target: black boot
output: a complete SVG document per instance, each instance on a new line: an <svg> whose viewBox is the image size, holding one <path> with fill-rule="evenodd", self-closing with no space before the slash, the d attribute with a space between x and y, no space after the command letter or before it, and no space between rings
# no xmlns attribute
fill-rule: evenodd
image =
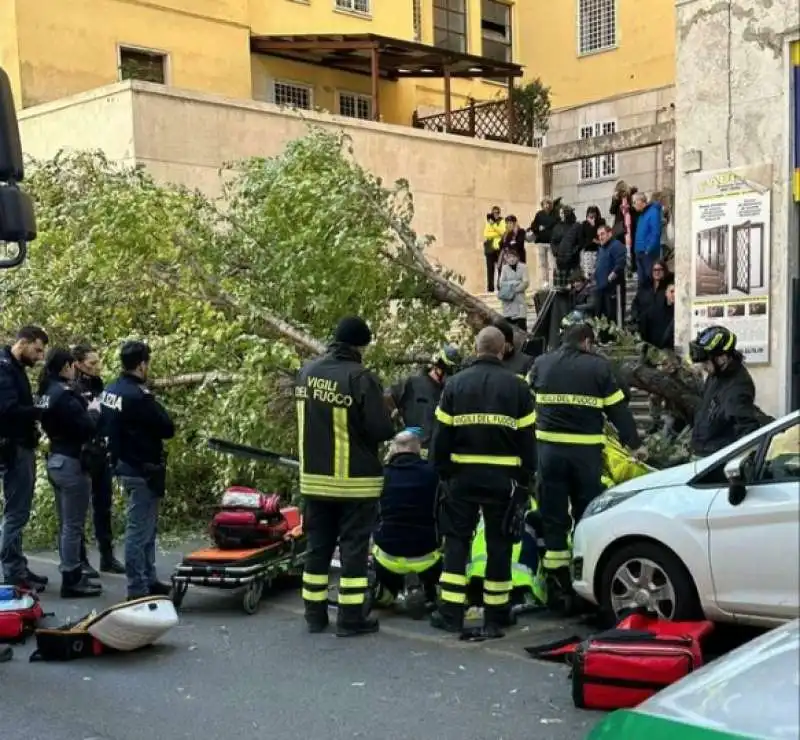
<svg viewBox="0 0 800 740"><path fill-rule="evenodd" d="M110 546L101 547L100 571L105 573L118 574L125 574L125 565L114 556L113 548Z"/></svg>
<svg viewBox="0 0 800 740"><path fill-rule="evenodd" d="M84 576L88 579L99 579L100 575L97 570L93 567L87 559L84 559L81 564L81 571Z"/></svg>
<svg viewBox="0 0 800 740"><path fill-rule="evenodd" d="M38 575L28 569L27 568L25 578L29 583L34 584L38 586L45 587L49 582L49 578L45 576Z"/></svg>
<svg viewBox="0 0 800 740"><path fill-rule="evenodd" d="M375 633L379 631L379 619L369 616L362 616L358 621L346 621L343 619L337 620L337 629L336 633L337 637L349 637Z"/></svg>
<svg viewBox="0 0 800 740"><path fill-rule="evenodd" d="M13 651L11 647L5 646L0 646L0 663L9 662L13 657Z"/></svg>
<svg viewBox="0 0 800 740"><path fill-rule="evenodd" d="M430 624L433 628L456 634L460 634L463 630L463 614L460 619L453 617L440 609L433 612L430 617Z"/></svg>
<svg viewBox="0 0 800 740"><path fill-rule="evenodd" d="M160 581L156 581L151 583L149 587L149 594L152 596L170 596L172 589L171 585Z"/></svg>
<svg viewBox="0 0 800 740"><path fill-rule="evenodd" d="M61 598L80 598L95 597L101 595L103 587L99 584L90 582L79 567L71 572L66 572L62 573Z"/></svg>

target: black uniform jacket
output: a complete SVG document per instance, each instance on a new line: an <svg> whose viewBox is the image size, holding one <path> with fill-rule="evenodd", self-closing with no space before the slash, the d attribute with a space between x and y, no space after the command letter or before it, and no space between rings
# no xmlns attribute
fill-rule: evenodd
<svg viewBox="0 0 800 740"><path fill-rule="evenodd" d="M441 476L452 481L452 488L473 491L480 496L484 494L507 496L510 492L511 479L526 485L535 470L535 444L533 436L533 403L527 384L504 368L499 359L479 356L475 362L449 380L445 387L436 415L436 424L429 458Z"/></svg>
<svg viewBox="0 0 800 740"><path fill-rule="evenodd" d="M428 449L434 426L435 411L442 393L443 385L437 382L426 372L421 374L411 376L392 386L390 392L392 400L399 411L404 423L408 427L420 427L423 433L422 440L422 447Z"/></svg>
<svg viewBox="0 0 800 740"><path fill-rule="evenodd" d="M413 558L426 556L438 549L439 545L434 518L438 481L438 477L433 467L419 456L411 453L402 453L390 458L384 470L384 480L380 503L379 523L374 536L375 544L387 554L398 557Z"/></svg>
<svg viewBox="0 0 800 740"><path fill-rule="evenodd" d="M755 408L755 389L753 381L746 367L741 362L735 361L722 373L709 376L705 384L702 402L695 415L692 432L691 445L692 452L700 457L710 455L759 428L760 424Z"/></svg>
<svg viewBox="0 0 800 740"><path fill-rule="evenodd" d="M637 449L641 444L632 413L615 378L611 363L603 357L568 346L563 346L557 350L537 358L529 375L529 382L536 400L536 439L545 442L573 445L604 445L604 414L614 424L624 445Z"/></svg>
<svg viewBox="0 0 800 740"><path fill-rule="evenodd" d="M64 380L54 379L49 382L44 391L36 400L36 405L42 411L41 425L49 440L51 454L59 454L74 458L80 458L82 447L91 440L95 433L100 414L87 409L88 404L78 391L73 388Z"/></svg>
<svg viewBox="0 0 800 740"><path fill-rule="evenodd" d="M534 358L515 349L511 353L504 357L502 364L505 368L524 380L533 365Z"/></svg>
<svg viewBox="0 0 800 740"><path fill-rule="evenodd" d="M360 354L349 345L334 343L326 355L305 365L299 374L295 390L298 420L301 493L308 496L332 498L378 498L383 485L383 468L379 454L379 445L395 436L389 411L384 403L382 386L376 375L363 366Z"/></svg>
<svg viewBox="0 0 800 740"><path fill-rule="evenodd" d="M145 477L149 467L165 465L164 441L174 436L175 428L168 412L155 398L140 378L130 374L122 374L104 390L101 396L102 411L101 430L107 439L112 460L119 475Z"/></svg>
<svg viewBox="0 0 800 740"><path fill-rule="evenodd" d="M30 384L25 368L16 359L11 352L10 347L0 348L0 440L7 440L14 444L31 449L36 447L38 440L36 424L40 416L40 411L35 407Z"/></svg>

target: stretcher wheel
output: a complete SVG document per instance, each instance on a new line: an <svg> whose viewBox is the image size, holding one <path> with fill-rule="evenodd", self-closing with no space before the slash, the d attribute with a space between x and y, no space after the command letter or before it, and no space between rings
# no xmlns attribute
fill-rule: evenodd
<svg viewBox="0 0 800 740"><path fill-rule="evenodd" d="M261 579L256 579L248 584L244 592L242 605L245 612L250 615L254 614L258 611L264 588L264 581Z"/></svg>
<svg viewBox="0 0 800 740"><path fill-rule="evenodd" d="M185 596L188 590L189 583L183 582L172 582L172 591L171 596L173 605L177 610L181 607Z"/></svg>

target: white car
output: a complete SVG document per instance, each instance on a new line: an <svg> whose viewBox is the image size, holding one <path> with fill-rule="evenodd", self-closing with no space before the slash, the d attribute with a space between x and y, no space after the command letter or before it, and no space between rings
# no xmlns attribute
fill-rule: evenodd
<svg viewBox="0 0 800 740"><path fill-rule="evenodd" d="M665 619L688 620L704 616L708 619L771 627L800 616L800 411L795 411L747 436L707 458L640 477L609 489L590 503L574 534L573 586L578 595L596 604L611 618L630 607L649 607Z"/></svg>

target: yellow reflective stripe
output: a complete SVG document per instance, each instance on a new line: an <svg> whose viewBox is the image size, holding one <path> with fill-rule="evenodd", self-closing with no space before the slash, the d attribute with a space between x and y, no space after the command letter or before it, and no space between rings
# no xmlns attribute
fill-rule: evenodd
<svg viewBox="0 0 800 740"><path fill-rule="evenodd" d="M521 458L512 456L478 455L459 454L453 453L450 461L463 464L479 464L499 466L517 467L522 465Z"/></svg>
<svg viewBox="0 0 800 740"><path fill-rule="evenodd" d="M436 408L435 414L435 418L444 424L452 426L453 424L453 416L450 415L444 412L440 406Z"/></svg>
<svg viewBox="0 0 800 740"><path fill-rule="evenodd" d="M452 592L442 589L440 593L440 597L442 601L451 603L456 604L467 604L467 599L466 594L460 593Z"/></svg>
<svg viewBox="0 0 800 740"><path fill-rule="evenodd" d="M510 416L498 414L473 413L471 414L461 414L453 417L453 426L489 425L487 426L500 426L512 429L516 429L517 425L517 420Z"/></svg>
<svg viewBox="0 0 800 740"><path fill-rule="evenodd" d="M347 479L349 474L349 466L350 450L348 426L348 413L346 408L342 407L336 407L332 409L333 427L333 438L334 450L333 454L334 462L334 477L338 479Z"/></svg>
<svg viewBox="0 0 800 740"><path fill-rule="evenodd" d="M305 420L305 401L301 399L297 399L296 403L298 438L298 451L300 470L303 469L304 452Z"/></svg>
<svg viewBox="0 0 800 740"><path fill-rule="evenodd" d="M485 591L496 592L500 593L510 591L512 588L512 581L501 582L497 582L489 580L485 580L483 585Z"/></svg>
<svg viewBox="0 0 800 740"><path fill-rule="evenodd" d="M535 425L536 416L535 411L522 418L517 421L517 428L520 429L526 428Z"/></svg>
<svg viewBox="0 0 800 740"><path fill-rule="evenodd" d="M731 334L731 335L728 339L723 347L723 351L727 351L731 349L736 340L735 336Z"/></svg>
<svg viewBox="0 0 800 740"><path fill-rule="evenodd" d="M373 549L373 554L376 559L383 567L392 572L402 575L410 573L420 573L425 571L434 566L442 558L442 553L438 551L422 556L409 558L390 555L374 544Z"/></svg>
<svg viewBox="0 0 800 740"><path fill-rule="evenodd" d="M560 394L536 393L536 403L542 405L564 405L594 408L602 408L604 404L604 399L592 396L575 394Z"/></svg>
<svg viewBox="0 0 800 740"><path fill-rule="evenodd" d="M536 439L540 441L566 444L587 445L600 445L604 444L605 439L602 434L583 434L567 433L549 432L537 429L535 433Z"/></svg>
<svg viewBox="0 0 800 740"><path fill-rule="evenodd" d="M507 604L510 600L510 593L496 594L484 593L483 600L485 606L501 606Z"/></svg>
<svg viewBox="0 0 800 740"><path fill-rule="evenodd" d="M322 602L328 600L328 594L327 590L317 591L302 589L302 598L307 601L316 602Z"/></svg>
<svg viewBox="0 0 800 740"><path fill-rule="evenodd" d="M376 477L359 477L339 479L332 476L306 473L300 472L300 492L305 495L341 497L376 497L380 495L383 485L383 479Z"/></svg>
<svg viewBox="0 0 800 740"><path fill-rule="evenodd" d="M550 551L546 551L542 560L542 564L545 569L553 570L569 566L571 562L572 558L571 552L567 550L561 551Z"/></svg>
<svg viewBox="0 0 800 740"><path fill-rule="evenodd" d="M466 576L462 574L456 574L447 572L443 572L440 577L439 582L442 584L447 584L466 587L468 582Z"/></svg>
<svg viewBox="0 0 800 740"><path fill-rule="evenodd" d="M339 583L340 588L355 589L365 589L368 585L368 579L365 577L347 578L349 577L341 577Z"/></svg>
<svg viewBox="0 0 800 740"><path fill-rule="evenodd" d="M621 390L617 390L616 392L603 399L603 406L611 406L619 403L624 401L625 399L624 393Z"/></svg>
<svg viewBox="0 0 800 740"><path fill-rule="evenodd" d="M348 605L362 605L365 601L365 595L363 592L356 594L345 594L339 593L337 600L339 604L347 606Z"/></svg>
<svg viewBox="0 0 800 740"><path fill-rule="evenodd" d="M326 586L328 584L329 578L328 574L315 574L304 571L302 575L302 581L307 584L314 585Z"/></svg>
<svg viewBox="0 0 800 740"><path fill-rule="evenodd" d="M429 450L426 448L421 448L420 452L420 456L423 460L427 460L429 456Z"/></svg>

